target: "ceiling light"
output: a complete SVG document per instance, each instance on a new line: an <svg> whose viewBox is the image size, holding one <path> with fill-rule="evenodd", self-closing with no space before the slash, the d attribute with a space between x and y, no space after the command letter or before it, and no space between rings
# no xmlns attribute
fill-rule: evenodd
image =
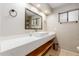
<svg viewBox="0 0 79 59"><path fill-rule="evenodd" d="M38 4L37 3L37 7L40 7L42 5Z"/></svg>
<svg viewBox="0 0 79 59"><path fill-rule="evenodd" d="M49 13L46 9L45 13Z"/></svg>

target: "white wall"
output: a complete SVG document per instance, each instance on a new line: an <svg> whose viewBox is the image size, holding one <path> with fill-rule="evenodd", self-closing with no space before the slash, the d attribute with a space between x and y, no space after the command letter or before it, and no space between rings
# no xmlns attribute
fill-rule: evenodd
<svg viewBox="0 0 79 59"><path fill-rule="evenodd" d="M73 23L59 24L58 21L58 13L61 12L73 9L79 8L79 4L68 4L66 5L65 5L61 7L54 9L53 13L51 14L53 15L48 16L47 19L47 25L48 31L56 31L57 33L57 38L59 43L61 47L62 48L73 51L77 52L77 51L76 47L79 46L79 23Z"/></svg>
<svg viewBox="0 0 79 59"><path fill-rule="evenodd" d="M0 3L0 35L5 36L10 35L21 34L26 32L25 27L25 8L31 9L33 11L37 13L38 13L43 16L43 21L45 19L45 15L37 10L37 9L33 7L28 4L24 4L16 3L18 4L14 3ZM17 16L15 17L11 17L9 14L9 10L12 10L10 9L15 9L17 12ZM43 24L44 24L44 23L43 22Z"/></svg>

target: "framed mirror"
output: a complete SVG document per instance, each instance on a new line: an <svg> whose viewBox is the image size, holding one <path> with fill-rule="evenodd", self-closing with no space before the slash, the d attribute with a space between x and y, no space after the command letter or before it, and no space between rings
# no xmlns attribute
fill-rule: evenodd
<svg viewBox="0 0 79 59"><path fill-rule="evenodd" d="M42 16L41 16L38 14L26 8L25 9L25 29L42 29Z"/></svg>

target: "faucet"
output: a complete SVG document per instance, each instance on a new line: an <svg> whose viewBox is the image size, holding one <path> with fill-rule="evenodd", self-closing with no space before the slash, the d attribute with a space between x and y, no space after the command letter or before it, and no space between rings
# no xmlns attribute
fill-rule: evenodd
<svg viewBox="0 0 79 59"><path fill-rule="evenodd" d="M36 32L39 30L36 28L35 31Z"/></svg>

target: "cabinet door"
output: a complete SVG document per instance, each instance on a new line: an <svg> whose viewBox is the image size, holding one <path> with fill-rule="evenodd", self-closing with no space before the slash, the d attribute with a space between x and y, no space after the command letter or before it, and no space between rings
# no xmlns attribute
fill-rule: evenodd
<svg viewBox="0 0 79 59"><path fill-rule="evenodd" d="M69 19L67 20L70 22L74 21L78 21L78 13L79 11L77 10L73 11L72 11L68 13L69 18L68 16Z"/></svg>
<svg viewBox="0 0 79 59"><path fill-rule="evenodd" d="M60 22L67 22L67 13L63 13L61 14L60 15Z"/></svg>

